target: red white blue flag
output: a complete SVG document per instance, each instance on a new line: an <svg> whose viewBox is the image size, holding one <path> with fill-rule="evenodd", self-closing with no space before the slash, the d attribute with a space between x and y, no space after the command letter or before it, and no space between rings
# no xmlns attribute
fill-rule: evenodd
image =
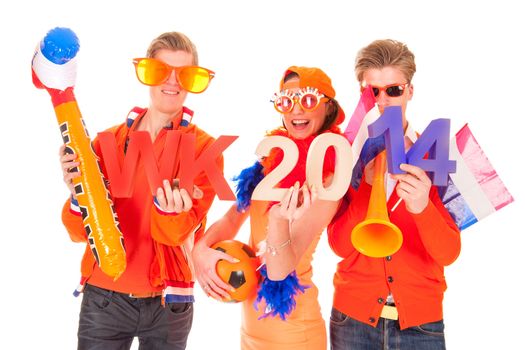
<svg viewBox="0 0 525 350"><path fill-rule="evenodd" d="M351 186L356 190L359 186L365 165L373 159L380 152L385 149L384 138L382 135L375 138L369 138L368 126L377 120L381 115L376 103L371 87L369 85L362 93L359 101L354 111L344 132L344 136L349 140L352 147L353 158Z"/></svg>
<svg viewBox="0 0 525 350"><path fill-rule="evenodd" d="M456 161L456 173L449 174L449 183L447 187L440 188L440 193L443 203L455 221L461 231L485 217L513 202L513 198L501 180L469 128L467 124L450 140L450 158Z"/></svg>

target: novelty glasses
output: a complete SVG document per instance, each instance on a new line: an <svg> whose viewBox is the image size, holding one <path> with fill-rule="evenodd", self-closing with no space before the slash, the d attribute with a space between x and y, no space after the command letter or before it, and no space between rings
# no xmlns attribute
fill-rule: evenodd
<svg viewBox="0 0 525 350"><path fill-rule="evenodd" d="M392 84L381 87L371 85L372 90L375 97L378 97L381 91L385 93L390 97L399 97L403 95L406 88L409 84L410 83L406 83L404 84ZM361 92L366 89L367 86L362 86L361 88Z"/></svg>
<svg viewBox="0 0 525 350"><path fill-rule="evenodd" d="M289 90L285 90L275 93L271 101L273 102L276 110L281 113L290 113L293 109L297 102L303 110L307 112L315 110L319 105L322 100L329 100L325 96L318 91L318 89L310 87L306 87L296 92L293 92Z"/></svg>
<svg viewBox="0 0 525 350"><path fill-rule="evenodd" d="M157 59L151 58L136 58L132 61L135 67L137 77L141 83L151 86L156 86L165 83L169 78L172 72L175 71L176 79L179 85L186 91L194 93L202 93L208 86L215 73L205 68L197 66L185 66L177 67L171 66Z"/></svg>

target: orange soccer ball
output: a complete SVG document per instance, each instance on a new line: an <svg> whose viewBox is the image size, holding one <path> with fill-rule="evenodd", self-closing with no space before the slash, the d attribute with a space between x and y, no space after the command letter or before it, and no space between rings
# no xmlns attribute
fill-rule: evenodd
<svg viewBox="0 0 525 350"><path fill-rule="evenodd" d="M259 281L260 275L257 269L259 261L251 247L239 241L233 240L224 240L213 245L212 249L219 250L239 260L239 262L234 263L224 260L219 260L216 265L216 269L217 273L221 279L235 288L235 291L229 293L233 302L238 302L243 301L255 295Z"/></svg>

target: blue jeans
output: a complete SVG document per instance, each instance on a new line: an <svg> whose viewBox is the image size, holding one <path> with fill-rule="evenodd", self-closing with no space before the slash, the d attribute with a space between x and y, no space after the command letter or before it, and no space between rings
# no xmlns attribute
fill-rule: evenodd
<svg viewBox="0 0 525 350"><path fill-rule="evenodd" d="M432 350L442 350L446 349L445 345L444 330L444 325L443 321L439 321L425 324L400 330L398 321L380 318L376 328L353 319L333 307L331 314L330 321L330 341L332 350Z"/></svg>
<svg viewBox="0 0 525 350"><path fill-rule="evenodd" d="M84 290L79 320L78 339L78 350L111 350L130 349L134 336L139 337L139 350L160 349L185 349L188 335L191 328L193 316L193 303L169 303L164 308L161 304L161 297L143 298L132 298L125 294L100 288L87 284Z"/></svg>

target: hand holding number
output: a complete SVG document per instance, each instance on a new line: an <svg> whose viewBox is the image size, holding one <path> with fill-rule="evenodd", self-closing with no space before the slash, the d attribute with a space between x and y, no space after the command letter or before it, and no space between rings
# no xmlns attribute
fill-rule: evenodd
<svg viewBox="0 0 525 350"><path fill-rule="evenodd" d="M157 200L160 207L163 211L176 213L187 212L193 207L193 200L185 189L179 187L179 179L173 179L173 186L166 178L163 182L163 187L159 187L157 190ZM194 185L193 194L192 193L193 198L198 199L203 198L203 192L198 187Z"/></svg>
<svg viewBox="0 0 525 350"><path fill-rule="evenodd" d="M298 219L303 216L306 211L310 208L311 204L317 200L317 192L315 187L309 188L306 182L301 188L297 181L294 186L289 189L279 204L273 206L270 210L270 214L272 217L289 220L290 222Z"/></svg>
<svg viewBox="0 0 525 350"><path fill-rule="evenodd" d="M412 213L417 214L422 212L427 207L429 200L429 194L432 183L424 170L415 166L407 164L401 164L400 166L401 170L408 172L405 174L389 175L394 179L399 181L396 192L399 197L404 200L407 210Z"/></svg>

